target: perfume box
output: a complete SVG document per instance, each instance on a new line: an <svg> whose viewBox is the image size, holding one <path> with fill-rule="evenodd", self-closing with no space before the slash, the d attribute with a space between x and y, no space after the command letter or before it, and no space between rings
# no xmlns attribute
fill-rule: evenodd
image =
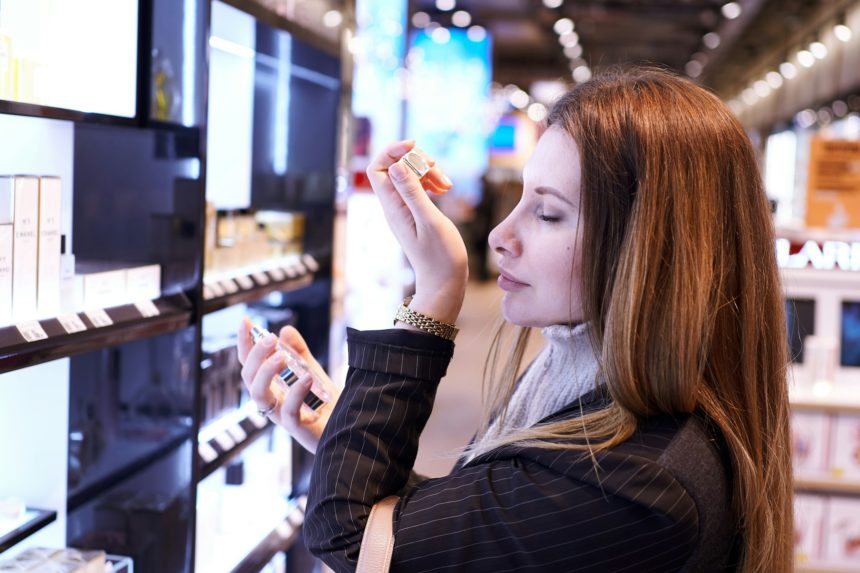
<svg viewBox="0 0 860 573"><path fill-rule="evenodd" d="M860 481L860 415L841 415L833 416L833 425L831 435L831 445L830 466L831 474L835 477L855 481Z"/></svg>
<svg viewBox="0 0 860 573"><path fill-rule="evenodd" d="M791 420L792 457L795 473L798 477L819 477L828 473L828 456L830 444L830 415L820 412L792 412Z"/></svg>
<svg viewBox="0 0 860 573"><path fill-rule="evenodd" d="M130 266L126 269L127 279L127 302L137 302L147 300L158 299L161 295L161 267L157 264L152 265L134 266Z"/></svg>
<svg viewBox="0 0 860 573"><path fill-rule="evenodd" d="M61 179L56 177L41 177L39 190L38 249L38 268L37 279L38 283L37 300L38 309L41 316L54 316L59 312L60 298L61 217L62 194L61 189Z"/></svg>
<svg viewBox="0 0 860 573"><path fill-rule="evenodd" d="M815 495L797 494L794 500L794 535L795 557L799 565L820 561L823 551L823 539L827 505L829 501L827 497Z"/></svg>
<svg viewBox="0 0 860 573"><path fill-rule="evenodd" d="M823 560L827 565L849 567L854 571L860 570L860 500L848 497L834 496L830 498L825 525L825 542Z"/></svg>
<svg viewBox="0 0 860 573"><path fill-rule="evenodd" d="M10 213L13 222L12 289L13 320L27 319L35 317L37 308L37 268L38 246L37 233L38 229L39 181L36 177L22 176L0 176L0 217L7 217Z"/></svg>
<svg viewBox="0 0 860 573"><path fill-rule="evenodd" d="M126 268L110 263L87 261L76 261L75 270L75 275L82 293L82 301L85 309L92 309L107 308L126 304L128 299L126 292L127 276Z"/></svg>
<svg viewBox="0 0 860 573"><path fill-rule="evenodd" d="M12 319L12 280L13 232L13 225L10 223L6 224L0 219L0 326L10 323Z"/></svg>

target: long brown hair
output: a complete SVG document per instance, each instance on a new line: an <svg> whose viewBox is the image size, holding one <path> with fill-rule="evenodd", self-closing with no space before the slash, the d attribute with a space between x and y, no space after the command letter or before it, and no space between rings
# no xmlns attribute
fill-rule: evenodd
<svg viewBox="0 0 860 573"><path fill-rule="evenodd" d="M741 124L716 96L688 81L657 69L610 71L576 87L555 103L547 124L565 129L579 145L581 158L582 292L583 310L611 400L608 408L572 419L538 426L481 443L483 450L513 442L550 448L588 448L592 453L611 448L630 437L641 419L658 414L703 412L722 431L730 451L734 509L740 528L740 571L773 573L793 570L792 498L787 381L788 353L783 300L775 258L772 223L753 148ZM500 329L486 366L484 392L487 410L478 435L484 435L494 414L502 416L515 388L530 329L521 329L516 334L510 360L498 363ZM574 443L556 438L587 438Z"/></svg>

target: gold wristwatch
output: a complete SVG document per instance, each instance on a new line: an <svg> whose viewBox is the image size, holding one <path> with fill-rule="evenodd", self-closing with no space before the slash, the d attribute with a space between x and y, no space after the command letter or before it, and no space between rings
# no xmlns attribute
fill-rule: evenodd
<svg viewBox="0 0 860 573"><path fill-rule="evenodd" d="M423 314L413 311L407 307L411 303L412 297L406 297L396 313L393 321L395 325L399 321L414 326L420 330L453 341L460 330L453 325L441 322Z"/></svg>

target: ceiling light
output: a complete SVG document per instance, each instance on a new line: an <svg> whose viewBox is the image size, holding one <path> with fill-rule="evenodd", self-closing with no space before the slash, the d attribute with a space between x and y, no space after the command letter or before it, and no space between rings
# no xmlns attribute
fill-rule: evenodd
<svg viewBox="0 0 860 573"><path fill-rule="evenodd" d="M814 56L818 59L824 59L827 55L828 51L826 47L821 41L815 41L810 44L809 49Z"/></svg>
<svg viewBox="0 0 860 573"><path fill-rule="evenodd" d="M722 6L721 10L723 15L728 19L733 20L740 16L742 9L740 5L736 2L728 2Z"/></svg>
<svg viewBox="0 0 860 573"><path fill-rule="evenodd" d="M753 105L758 99L756 92L751 88L747 88L742 92L741 97L744 103L748 105Z"/></svg>
<svg viewBox="0 0 860 573"><path fill-rule="evenodd" d="M509 96L509 100L512 105L518 109L522 109L526 107L529 103L530 99L528 93L520 89L518 89Z"/></svg>
<svg viewBox="0 0 860 573"><path fill-rule="evenodd" d="M810 68L814 65L815 61L815 57L809 50L804 49L797 52L797 59L800 64L806 68Z"/></svg>
<svg viewBox="0 0 860 573"><path fill-rule="evenodd" d="M560 80L539 80L532 83L528 89L533 100L545 104L552 104L558 100L567 90L567 84Z"/></svg>
<svg viewBox="0 0 860 573"><path fill-rule="evenodd" d="M432 40L436 43L442 45L447 44L450 40L451 36L450 32L447 28L439 27L434 29L431 33Z"/></svg>
<svg viewBox="0 0 860 573"><path fill-rule="evenodd" d="M841 100L837 100L833 102L832 107L833 112L836 117L844 117L848 112L848 106L846 102Z"/></svg>
<svg viewBox="0 0 860 573"><path fill-rule="evenodd" d="M739 115L743 109L743 104L736 99L732 99L734 100L729 101L727 105L735 115Z"/></svg>
<svg viewBox="0 0 860 573"><path fill-rule="evenodd" d="M704 45L710 49L715 49L720 45L721 39L717 33L713 32L709 32L703 36L703 41Z"/></svg>
<svg viewBox="0 0 860 573"><path fill-rule="evenodd" d="M766 97L770 94L772 90L770 86L766 81L762 80L758 80L753 84L753 88L756 94L762 98Z"/></svg>
<svg viewBox="0 0 860 573"><path fill-rule="evenodd" d="M708 59L708 55L705 53L700 51L693 54L690 59L693 60L697 61L703 64L707 63Z"/></svg>
<svg viewBox="0 0 860 573"><path fill-rule="evenodd" d="M583 48L579 43L574 45L568 46L564 48L564 52L565 56L571 59L579 58L583 52Z"/></svg>
<svg viewBox="0 0 860 573"><path fill-rule="evenodd" d="M800 127L805 129L810 127L815 124L818 116L817 116L816 112L811 109L805 109L795 115L795 120Z"/></svg>
<svg viewBox="0 0 860 573"><path fill-rule="evenodd" d="M415 28L425 28L430 24L431 20L430 16L426 12L420 11L414 13L411 20L412 23Z"/></svg>
<svg viewBox="0 0 860 573"><path fill-rule="evenodd" d="M333 28L338 27L342 22L343 18L341 12L337 10L329 10L324 14L323 18L323 22L326 27Z"/></svg>
<svg viewBox="0 0 860 573"><path fill-rule="evenodd" d="M561 18L554 23L553 28L558 35L562 35L568 32L572 32L575 27L573 21L569 18Z"/></svg>
<svg viewBox="0 0 860 573"><path fill-rule="evenodd" d="M695 78L699 77L701 74L703 69L703 65L698 61L694 60L690 60L685 66L685 70L688 76Z"/></svg>
<svg viewBox="0 0 860 573"><path fill-rule="evenodd" d="M460 27L468 27L471 23L472 18L468 11L463 10L459 10L454 12L452 16L452 22L455 26Z"/></svg>
<svg viewBox="0 0 860 573"><path fill-rule="evenodd" d="M535 122L538 123L542 122L547 116L547 109L542 103L535 102L528 106L527 110L527 114L530 119Z"/></svg>
<svg viewBox="0 0 860 573"><path fill-rule="evenodd" d="M485 28L478 25L474 25L469 27L467 31L467 35L468 39L474 42L481 42L486 38L487 34Z"/></svg>
<svg viewBox="0 0 860 573"><path fill-rule="evenodd" d="M833 30L835 35L840 41L844 42L848 42L852 37L852 30L847 25L840 23L835 26Z"/></svg>
<svg viewBox="0 0 860 573"><path fill-rule="evenodd" d="M569 47L577 45L579 41L579 37L577 33L573 31L569 31L559 36L559 41L564 47Z"/></svg>
<svg viewBox="0 0 860 573"><path fill-rule="evenodd" d="M441 11L449 11L454 9L456 5L456 0L436 0L436 8Z"/></svg>
<svg viewBox="0 0 860 573"><path fill-rule="evenodd" d="M572 75L574 80L578 83L582 83L588 81L592 77L592 73L587 65L580 65L573 70Z"/></svg>
<svg viewBox="0 0 860 573"><path fill-rule="evenodd" d="M783 84L783 76L779 72L771 71L766 74L765 78L768 84L774 89L780 88Z"/></svg>
<svg viewBox="0 0 860 573"><path fill-rule="evenodd" d="M545 7L552 9L558 8L562 5L563 1L564 0L543 0L543 3Z"/></svg>
<svg viewBox="0 0 860 573"><path fill-rule="evenodd" d="M786 79L793 79L797 74L797 70L795 65L787 61L779 65L779 70L782 76Z"/></svg>

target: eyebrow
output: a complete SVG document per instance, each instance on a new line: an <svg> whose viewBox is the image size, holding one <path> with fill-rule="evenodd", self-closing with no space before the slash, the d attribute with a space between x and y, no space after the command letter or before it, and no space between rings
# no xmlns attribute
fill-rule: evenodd
<svg viewBox="0 0 860 573"><path fill-rule="evenodd" d="M555 196L565 202L572 207L576 208L575 207L574 203L566 196L560 191L554 188L550 187L542 186L534 188L534 192L539 195L543 195L547 194Z"/></svg>

